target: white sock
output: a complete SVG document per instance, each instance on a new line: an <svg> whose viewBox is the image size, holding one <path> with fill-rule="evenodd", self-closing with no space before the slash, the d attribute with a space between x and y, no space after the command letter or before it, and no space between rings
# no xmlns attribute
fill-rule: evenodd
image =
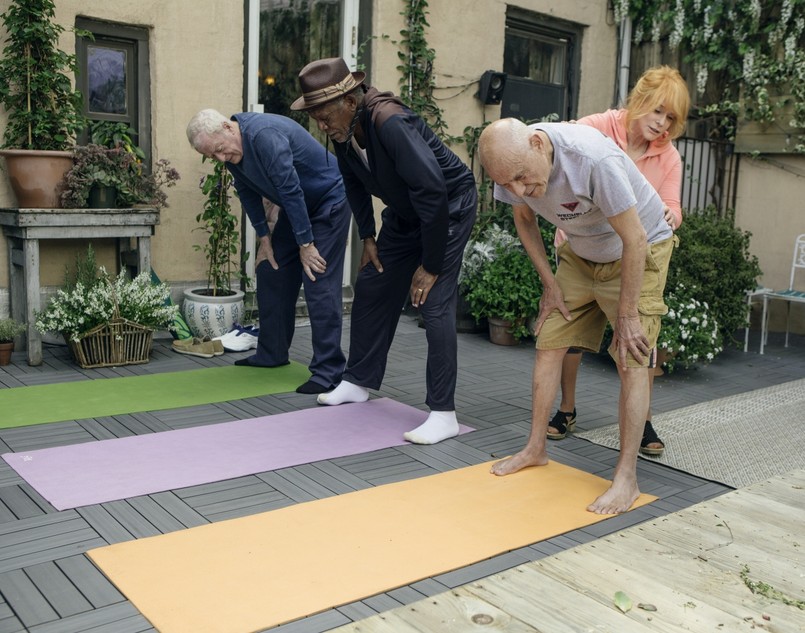
<svg viewBox="0 0 805 633"><path fill-rule="evenodd" d="M324 405L339 405L345 403L355 403L368 401L369 392L366 388L356 385L345 380L342 380L333 391L317 395L317 403Z"/></svg>
<svg viewBox="0 0 805 633"><path fill-rule="evenodd" d="M459 424L458 424L455 411L432 411L426 421L416 428L411 431L404 433L404 437L407 441L418 444L434 444L446 439L457 436L459 432Z"/></svg>

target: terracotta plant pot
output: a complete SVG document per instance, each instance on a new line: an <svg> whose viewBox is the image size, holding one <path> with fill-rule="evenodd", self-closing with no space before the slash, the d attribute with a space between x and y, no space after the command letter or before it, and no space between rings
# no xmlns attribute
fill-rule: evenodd
<svg viewBox="0 0 805 633"><path fill-rule="evenodd" d="M18 208L61 208L61 194L65 175L72 167L72 152L56 151L8 149L0 151L6 160L6 169L12 189L16 195Z"/></svg>
<svg viewBox="0 0 805 633"><path fill-rule="evenodd" d="M9 342L0 342L0 366L5 366L10 363L11 355L14 350L14 342L13 341Z"/></svg>
<svg viewBox="0 0 805 633"><path fill-rule="evenodd" d="M511 334L512 323L505 320L492 317L488 318L490 342L497 345L512 346L518 344L518 340Z"/></svg>

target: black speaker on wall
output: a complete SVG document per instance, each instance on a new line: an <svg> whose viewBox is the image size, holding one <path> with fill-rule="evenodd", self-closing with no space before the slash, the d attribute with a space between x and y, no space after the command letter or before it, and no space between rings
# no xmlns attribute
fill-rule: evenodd
<svg viewBox="0 0 805 633"><path fill-rule="evenodd" d="M480 80L479 91L476 96L485 104L500 104L502 99L507 77L506 73L488 70L483 73Z"/></svg>

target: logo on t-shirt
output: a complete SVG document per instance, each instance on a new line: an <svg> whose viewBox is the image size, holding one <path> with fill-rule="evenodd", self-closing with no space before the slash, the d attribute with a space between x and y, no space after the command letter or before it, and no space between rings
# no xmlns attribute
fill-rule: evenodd
<svg viewBox="0 0 805 633"><path fill-rule="evenodd" d="M567 209L572 212L574 212L579 203L578 201L574 201L574 202L561 203L561 206Z"/></svg>

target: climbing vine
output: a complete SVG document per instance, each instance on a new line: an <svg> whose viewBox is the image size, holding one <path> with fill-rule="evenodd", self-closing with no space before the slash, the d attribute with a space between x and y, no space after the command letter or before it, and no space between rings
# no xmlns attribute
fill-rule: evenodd
<svg viewBox="0 0 805 633"><path fill-rule="evenodd" d="M428 46L425 29L430 26L427 20L428 4L426 0L404 0L405 8L400 14L404 16L406 27L400 31L401 38L398 42L400 49L397 53L400 63L397 67L401 74L400 81L400 97L408 106L425 120L437 135L444 139L450 139L442 110L435 101L434 95L435 83L433 75L433 67L436 51Z"/></svg>
<svg viewBox="0 0 805 633"><path fill-rule="evenodd" d="M694 67L697 91L701 97L708 88L716 87L715 100L705 104L704 113L719 115L728 123L726 136L733 136L736 117L763 123L779 122L785 125L792 134L798 135L798 142L791 149L805 153L805 138L800 132L805 126L805 6L805 0L649 0L613 0L616 19L632 17L635 43L667 41L672 50L680 50L683 60Z"/></svg>

